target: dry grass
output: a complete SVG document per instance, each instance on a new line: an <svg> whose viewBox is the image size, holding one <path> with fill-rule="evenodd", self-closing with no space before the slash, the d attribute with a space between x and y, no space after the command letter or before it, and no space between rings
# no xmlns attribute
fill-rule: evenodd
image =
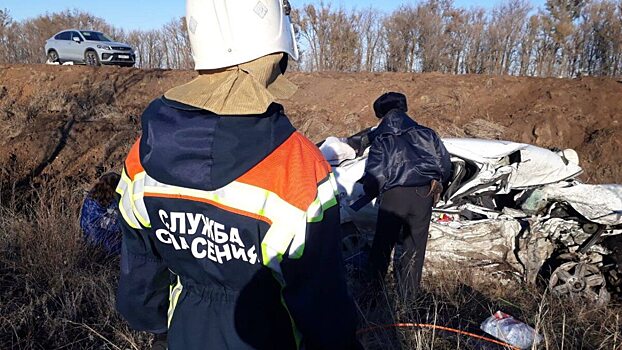
<svg viewBox="0 0 622 350"><path fill-rule="evenodd" d="M475 272L451 266L445 270L426 274L423 287L416 300L401 300L395 292L397 288L391 278L377 304L362 302L359 306L367 327L376 325L408 322L445 326L477 334L486 335L479 329L480 323L496 311L501 310L534 327L545 338L537 349L622 349L622 307L618 304L612 304L605 308L596 308L579 300L560 299L539 288L513 283L505 284L493 280L485 281ZM452 333L427 329L406 329L373 331L361 337L368 349L501 349L502 347L466 336L458 336Z"/></svg>
<svg viewBox="0 0 622 350"><path fill-rule="evenodd" d="M71 192L70 187L61 185L52 188L41 188L25 201L17 199L5 201L0 210L0 349L145 349L149 336L130 331L114 310L115 292L117 283L118 259L106 257L100 252L83 245L78 220L78 211L82 197L81 193Z"/></svg>
<svg viewBox="0 0 622 350"><path fill-rule="evenodd" d="M114 310L114 304L118 270L118 258L106 258L98 252L83 245L78 223L78 211L83 194L62 183L31 191L31 195L1 193L5 200L0 206L0 349L147 349L151 338L148 334L131 331ZM374 306L367 302L358 303L363 327L398 322L428 323L452 327L481 334L479 324L491 313L499 309L507 312L537 328L544 337L542 349L622 349L622 307L613 305L608 308L596 309L576 301L559 300L545 292L520 285L503 287L500 283L478 281L472 273L448 269L443 272L425 276L423 290L416 300L400 301L394 292L395 286L392 281ZM368 332L360 337L368 349L493 349L497 347L440 331L416 329L393 330ZM351 283L355 293L361 290L357 280L362 276L352 273Z"/></svg>

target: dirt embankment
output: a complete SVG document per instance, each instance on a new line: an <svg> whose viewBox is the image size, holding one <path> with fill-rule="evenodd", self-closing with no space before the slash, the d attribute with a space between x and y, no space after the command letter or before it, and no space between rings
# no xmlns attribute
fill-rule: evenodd
<svg viewBox="0 0 622 350"><path fill-rule="evenodd" d="M399 91L408 95L411 115L420 122L436 129L444 136L481 137L519 141L552 148L575 148L579 154L586 173L583 179L593 183L622 182L622 84L612 79L583 78L575 80L429 74L362 73L358 74L334 73L293 73L288 76L300 87L296 95L284 103L286 110L296 127L316 142L330 135L345 136L376 123L371 104L382 92ZM106 67L99 68L34 65L0 66L0 183L4 186L11 184L26 185L49 177L70 179L85 185L102 171L119 169L124 155L139 132L141 112L150 101L172 87L192 79L196 73L189 71L146 70Z"/></svg>

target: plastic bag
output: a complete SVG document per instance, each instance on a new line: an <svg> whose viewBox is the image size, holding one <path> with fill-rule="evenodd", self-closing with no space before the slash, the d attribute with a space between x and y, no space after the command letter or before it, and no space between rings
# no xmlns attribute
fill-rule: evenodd
<svg viewBox="0 0 622 350"><path fill-rule="evenodd" d="M481 328L483 331L505 342L521 349L530 349L534 344L537 345L542 341L542 337L530 326L513 318L512 316L499 311L498 310L495 314L488 318L482 323Z"/></svg>

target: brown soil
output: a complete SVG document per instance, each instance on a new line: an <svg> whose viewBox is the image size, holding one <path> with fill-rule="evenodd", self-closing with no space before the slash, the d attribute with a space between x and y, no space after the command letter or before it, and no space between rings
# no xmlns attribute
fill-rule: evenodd
<svg viewBox="0 0 622 350"><path fill-rule="evenodd" d="M574 148L579 154L585 171L584 180L595 183L622 182L622 84L614 80L597 78L555 79L428 74L368 73L293 73L288 76L301 88L291 100L283 102L287 112L296 127L316 142L330 135L345 136L377 123L370 104L383 92L400 91L408 96L411 117L435 129L443 136L478 137L518 141L551 148ZM125 153L139 133L141 112L150 101L172 87L192 79L196 74L191 71L144 70L108 67L97 68L36 65L0 65L0 184L25 186L48 178L73 180L84 186L96 176L107 170L119 170Z"/></svg>

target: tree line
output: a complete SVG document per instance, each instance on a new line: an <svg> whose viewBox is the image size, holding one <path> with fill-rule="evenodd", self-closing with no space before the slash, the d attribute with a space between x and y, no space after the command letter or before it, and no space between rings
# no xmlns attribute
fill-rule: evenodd
<svg viewBox="0 0 622 350"><path fill-rule="evenodd" d="M622 74L622 0L547 0L544 9L534 10L528 0L507 0L488 11L480 8L459 8L450 0L428 0L401 6L387 15L373 8L349 11L326 3L307 5L295 12L296 22L300 24L298 34L305 50L301 66L305 70L432 72L460 74L506 74L526 76L556 76L571 77L580 75L615 76Z"/></svg>
<svg viewBox="0 0 622 350"><path fill-rule="evenodd" d="M103 32L113 40L126 43L132 46L136 52L137 58L137 66L142 68L193 69L193 63L184 19L180 18L172 20L158 29L150 30L125 30L111 25L103 19L86 12L75 10L68 10L56 13L42 15L34 18L16 21L11 18L10 10L0 10L0 63L44 63L47 55L44 51L45 41L58 32L67 29L90 29Z"/></svg>
<svg viewBox="0 0 622 350"><path fill-rule="evenodd" d="M543 9L534 9L527 0L506 0L489 10L457 7L451 0L421 0L415 3L403 5L388 14L375 8L347 9L323 2L305 5L292 12L302 57L293 67L305 71L439 72L457 74L505 74L509 75L574 77L582 75L605 76L622 76L622 0L547 0ZM193 68L184 18L173 20L159 29L144 31L127 31L111 26L102 19L87 13L76 11L66 11L17 22L12 20L8 11L0 11L0 62L40 63L45 60L43 49L45 40L60 30L75 27L99 30L133 46L137 51L139 67L183 69Z"/></svg>

